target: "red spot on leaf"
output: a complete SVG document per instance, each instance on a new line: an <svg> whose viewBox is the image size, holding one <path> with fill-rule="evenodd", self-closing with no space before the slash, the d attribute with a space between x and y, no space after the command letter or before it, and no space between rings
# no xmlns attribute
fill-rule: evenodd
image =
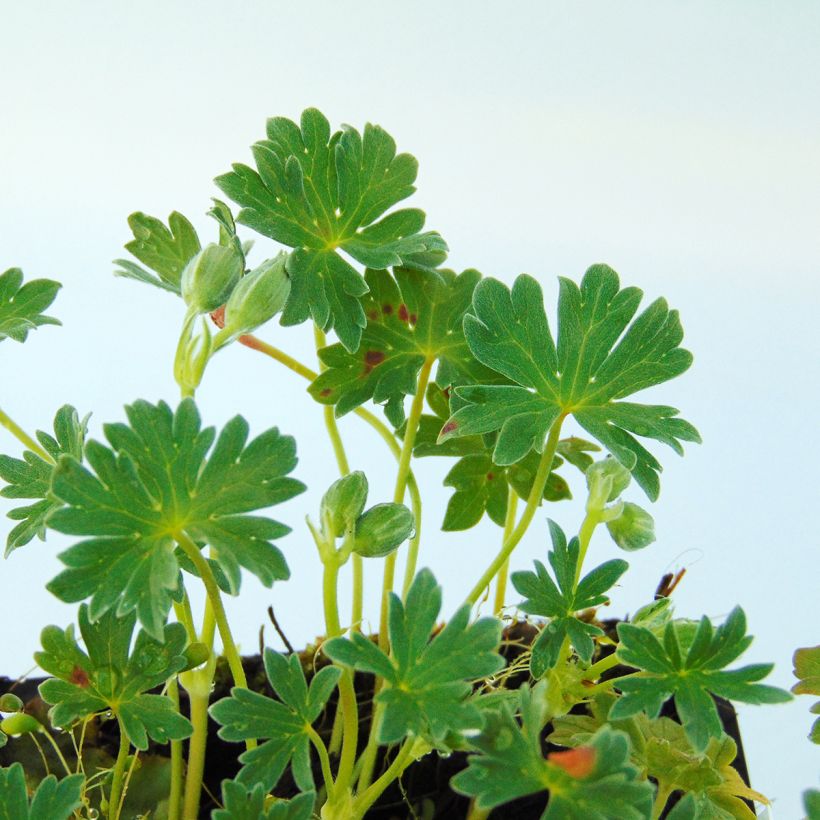
<svg viewBox="0 0 820 820"><path fill-rule="evenodd" d="M320 396L324 398L330 396L332 392L332 388L324 388L324 389L320 391Z"/></svg>
<svg viewBox="0 0 820 820"><path fill-rule="evenodd" d="M417 322L418 317L414 312L412 315L411 313L409 319L411 324L415 325Z"/></svg>
<svg viewBox="0 0 820 820"><path fill-rule="evenodd" d="M398 315L400 320L406 323L409 319L409 313L406 306L403 302L399 308Z"/></svg>
<svg viewBox="0 0 820 820"><path fill-rule="evenodd" d="M378 311L376 309L372 309L367 312L367 316L369 320L374 321L378 319L379 315Z"/></svg>
<svg viewBox="0 0 820 820"><path fill-rule="evenodd" d="M589 775L595 767L596 749L590 746L581 746L571 750L550 753L547 757L548 761L562 769L572 777L580 779Z"/></svg>
<svg viewBox="0 0 820 820"><path fill-rule="evenodd" d="M451 394L451 386L448 386L442 390L442 393L445 398L449 401Z"/></svg>
<svg viewBox="0 0 820 820"><path fill-rule="evenodd" d="M490 472L489 471L486 475L486 479L489 481L491 481L495 478L494 473Z"/></svg>
<svg viewBox="0 0 820 820"><path fill-rule="evenodd" d="M384 304L382 308L382 312L386 315L391 315L393 311L393 307L391 304L387 303L385 304Z"/></svg>
<svg viewBox="0 0 820 820"><path fill-rule="evenodd" d="M80 687L85 688L90 685L90 680L86 671L79 666L77 664L73 669L69 679L71 683Z"/></svg>
<svg viewBox="0 0 820 820"><path fill-rule="evenodd" d="M458 423L454 421L448 421L442 428L440 433L440 437L452 432L458 428Z"/></svg>
<svg viewBox="0 0 820 820"><path fill-rule="evenodd" d="M373 367L383 362L385 358L385 353L377 350L367 350L365 353L365 362L368 366Z"/></svg>
<svg viewBox="0 0 820 820"><path fill-rule="evenodd" d="M224 328L225 314L225 307L224 305L213 311L210 315L212 320L217 327L221 329Z"/></svg>

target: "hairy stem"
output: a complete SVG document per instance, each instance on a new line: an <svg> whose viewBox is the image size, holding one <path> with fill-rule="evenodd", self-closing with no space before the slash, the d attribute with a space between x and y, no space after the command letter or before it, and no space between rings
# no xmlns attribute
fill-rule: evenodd
<svg viewBox="0 0 820 820"><path fill-rule="evenodd" d="M529 497L524 511L517 525L509 537L504 542L500 551L468 595L466 599L466 603L475 604L490 584L495 576L509 557L527 530L541 501L554 459L562 424L565 416L561 414L552 426L543 453L540 460Z"/></svg>
<svg viewBox="0 0 820 820"><path fill-rule="evenodd" d="M119 748L113 771L112 781L108 804L108 817L112 820L118 820L120 815L120 799L123 793L122 791L123 779L127 757L130 749L130 744L121 720L117 717L120 736Z"/></svg>
<svg viewBox="0 0 820 820"><path fill-rule="evenodd" d="M321 737L312 726L307 726L307 733L310 740L316 750L319 757L324 780L329 800L333 797L335 785L332 773L327 749L324 742Z"/></svg>
<svg viewBox="0 0 820 820"><path fill-rule="evenodd" d="M171 779L169 795L168 820L179 820L181 806L183 775L183 750L182 741L176 740L171 740ZM175 676L168 681L167 693L177 712L180 712L179 684Z"/></svg>
<svg viewBox="0 0 820 820"><path fill-rule="evenodd" d="M4 427L30 450L36 454L41 458L51 464L55 464L54 460L48 452L34 439L30 436L0 408L0 425Z"/></svg>
<svg viewBox="0 0 820 820"><path fill-rule="evenodd" d="M185 783L183 818L195 818L199 816L199 808L204 772L208 727L209 685L203 693L196 688L189 690L190 720L194 730L189 743L188 762Z"/></svg>
<svg viewBox="0 0 820 820"><path fill-rule="evenodd" d="M497 579L496 594L494 608L494 613L499 617L504 608L505 602L506 587L508 578L510 561L509 556L504 562L499 572ZM507 510L502 540L503 545L510 537L515 525L518 496L511 485L508 490Z"/></svg>

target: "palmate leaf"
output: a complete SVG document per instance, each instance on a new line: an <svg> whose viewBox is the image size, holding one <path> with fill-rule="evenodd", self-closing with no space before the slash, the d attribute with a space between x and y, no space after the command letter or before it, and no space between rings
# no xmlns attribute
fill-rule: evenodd
<svg viewBox="0 0 820 820"><path fill-rule="evenodd" d="M315 792L307 792L299 795L290 800L278 800L265 810L266 789L259 782L251 788L241 782L225 780L222 784L223 808L214 810L211 815L211 820L311 820L316 797Z"/></svg>
<svg viewBox="0 0 820 820"><path fill-rule="evenodd" d="M677 312L669 309L664 299L657 299L633 321L643 294L638 288L620 289L618 275L605 265L595 265L587 271L579 287L568 279L560 279L557 344L553 337L543 308L543 292L535 279L522 274L510 289L494 279L484 279L475 289L472 314L465 317L465 336L476 359L515 382L511 385L484 385L456 387L456 395L465 405L456 410L441 432L442 442L457 436L499 432L493 457L497 464L513 464L532 450L541 451L549 428L561 417L570 415L629 469L652 500L658 496L660 463L636 440L635 435L653 438L682 453L681 441L700 441L694 426L676 416L678 411L671 407L631 403L619 400L679 375L689 367L692 354L679 347L683 335Z"/></svg>
<svg viewBox="0 0 820 820"><path fill-rule="evenodd" d="M55 281L44 279L36 279L23 284L23 272L18 268L10 268L0 275L0 341L9 338L19 342L25 342L28 332L44 325L61 325L60 321L43 313L53 302L62 284Z"/></svg>
<svg viewBox="0 0 820 820"><path fill-rule="evenodd" d="M219 735L222 739L235 742L251 739L265 739L261 745L242 754L238 760L244 764L236 780L248 787L261 783L266 793L274 788L288 764L292 767L294 779L301 790L308 791L314 788L310 759L310 741L307 729L318 718L337 683L341 673L339 668L327 666L315 674L308 688L298 655L292 654L287 658L267 648L263 656L267 675L278 701L245 688L233 687L230 697L222 699L210 707L210 715L220 724Z"/></svg>
<svg viewBox="0 0 820 820"><path fill-rule="evenodd" d="M623 733L604 728L595 734L587 744L569 752L552 753L545 759L541 750L540 734L544 724L543 712L535 693L525 685L520 690L521 726L505 704L496 712L487 712L485 728L472 742L477 752L468 758L468 767L451 779L451 786L458 792L473 797L479 809L491 809L521 797L549 790L550 798L541 820L642 820L651 814L653 790L649 782L638 780L639 772L629 761L629 742Z"/></svg>
<svg viewBox="0 0 820 820"><path fill-rule="evenodd" d="M646 628L623 622L618 625L619 646L617 652L620 661L641 670L640 674L619 679L616 684L623 694L610 711L610 719L623 719L644 711L651 718L656 717L665 701L674 696L676 708L693 748L700 753L706 748L710 738L719 738L723 731L712 694L720 695L728 699L755 704L788 702L792 696L776 687L756 683L770 673L773 664L755 664L728 671L723 668L738 658L751 644L753 637L746 635L746 618L741 608L735 607L721 626L714 630L709 618L702 618L686 651L682 650L678 624L672 621L666 625L662 641Z"/></svg>
<svg viewBox="0 0 820 820"><path fill-rule="evenodd" d="M320 357L327 369L311 384L310 393L318 402L335 405L336 416L341 416L371 399L378 404L385 404L388 418L397 428L404 420L404 397L415 393L420 369L426 360L438 362L438 383L462 384L495 379L495 374L474 359L467 346L462 327L464 315L471 305L473 291L481 276L477 270L467 270L458 275L448 270L435 271L409 268L396 268L393 275L383 270L368 270L364 277L370 291L361 300L368 321L358 351L351 353L341 344L329 346L320 352Z"/></svg>
<svg viewBox="0 0 820 820"><path fill-rule="evenodd" d="M705 751L699 753L694 750L682 726L668 717L649 719L643 712L625 720L610 721L607 716L616 698L611 692L595 697L591 705L591 714L569 714L553 720L554 729L549 738L550 742L561 746L576 747L588 744L591 737L603 726L608 724L617 730L624 731L630 738L630 760L642 774L652 778L666 794L679 790L696 796L701 810L699 817L723 817L738 820L754 820L756 815L744 801L751 800L768 804L766 797L746 785L732 764L737 754L736 743L729 737L711 738Z"/></svg>
<svg viewBox="0 0 820 820"><path fill-rule="evenodd" d="M335 328L339 340L350 351L357 350L366 318L359 298L368 291L362 276L338 251L343 251L366 267L381 269L419 261L437 263L443 260L447 246L436 232L422 233L424 213L416 208L385 212L413 193L418 164L410 154L397 154L394 140L381 127L367 124L362 135L349 125L332 134L328 120L316 108L304 110L299 125L281 116L267 121L267 138L252 147L257 169L235 163L232 171L217 178L216 184L241 207L237 221L294 249L287 266L292 279L291 293L281 320L284 325L299 324L310 317L324 330Z"/></svg>
<svg viewBox="0 0 820 820"><path fill-rule="evenodd" d="M132 613L119 617L111 609L92 624L86 604L79 608L79 624L86 651L79 648L72 625L64 630L54 626L45 627L40 638L44 650L35 654L36 664L54 677L41 684L39 689L42 699L51 705L50 718L54 726L69 727L79 720L98 712L110 710L118 717L132 745L141 750L147 749L149 737L159 743L186 738L191 734L191 724L181 716L167 697L145 693L165 682L188 665L185 650L187 642L185 628L178 623L166 625L159 641L140 630L131 648L136 616Z"/></svg>
<svg viewBox="0 0 820 820"><path fill-rule="evenodd" d="M6 544L6 557L15 549L28 543L36 536L44 541L48 516L63 503L50 492L51 481L55 465L28 449L21 460L0 454L0 476L7 484L0 492L4 498L36 499L34 503L12 509L8 514L9 518L20 521L8 534ZM54 436L42 431L37 431L37 439L46 452L57 462L62 455L68 455L78 460L82 459L88 416L80 420L76 410L71 405L65 405L57 411L54 421Z"/></svg>
<svg viewBox="0 0 820 820"><path fill-rule="evenodd" d="M442 603L442 592L431 572L425 568L416 575L404 604L397 595L391 594L389 610L390 657L369 639L357 632L349 638L334 638L323 645L324 652L337 663L382 676L385 681L375 700L385 706L378 738L384 744L396 742L408 735L422 736L437 744L449 733L479 728L483 721L481 712L470 699L471 681L492 674L505 664L496 650L500 641L501 623L493 618L484 618L469 624L470 606L463 606L437 635L430 640Z"/></svg>
<svg viewBox="0 0 820 820"><path fill-rule="evenodd" d="M167 227L160 219L141 212L135 212L127 219L135 238L124 246L130 253L146 266L149 270L129 260L121 259L114 260L119 267L114 274L140 281L174 293L179 294L181 274L187 264L201 249L200 241L194 228L186 217L175 210L169 215Z"/></svg>
<svg viewBox="0 0 820 820"><path fill-rule="evenodd" d="M7 768L0 768L0 820L67 820L82 804L81 797L84 779L82 774L69 775L58 782L54 775L47 776L39 784L30 802L28 794L23 766L18 762Z"/></svg>
<svg viewBox="0 0 820 820"><path fill-rule="evenodd" d="M548 556L558 584L552 579L541 562L535 561L536 572L514 572L511 577L514 588L527 599L518 607L528 614L550 617L550 621L544 626L532 650L531 666L534 678L540 677L557 662L564 640L568 638L581 659L587 663L591 660L594 649L593 637L604 634L599 627L576 618L577 611L605 604L608 599L605 594L628 568L627 562L617 559L608 561L597 567L581 579L576 588L575 577L579 559L579 541L574 537L568 544L565 534L555 522L549 521L553 547Z"/></svg>
<svg viewBox="0 0 820 820"><path fill-rule="evenodd" d="M239 415L228 422L217 439L214 428L202 428L194 401L185 399L174 413L167 404L139 401L126 408L129 424L109 424L104 427L110 447L92 440L86 445L86 458L93 472L69 456L61 456L53 477L52 492L66 504L51 515L48 526L63 533L92 537L68 549L59 556L67 568L47 586L59 599L73 603L90 597L90 616L94 620L114 606L120 615L135 610L140 621L150 633L159 639L173 595L178 591L180 563L174 551L174 535L183 531L198 544L210 544L233 595L240 587L240 567L244 567L269 587L274 580L288 578L288 568L279 549L270 542L290 532L288 527L272 519L247 514L284 501L303 491L304 484L288 476L296 465L295 440L273 428L247 443L248 423Z"/></svg>

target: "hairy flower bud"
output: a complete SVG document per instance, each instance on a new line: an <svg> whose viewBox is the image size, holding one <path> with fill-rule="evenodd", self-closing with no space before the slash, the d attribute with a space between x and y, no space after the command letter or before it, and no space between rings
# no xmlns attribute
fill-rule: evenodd
<svg viewBox="0 0 820 820"><path fill-rule="evenodd" d="M607 527L615 543L622 549L626 551L635 551L643 548L655 541L654 521L651 515L641 507L631 502L625 502L620 516L607 522Z"/></svg>
<svg viewBox="0 0 820 820"><path fill-rule="evenodd" d="M342 537L348 529L353 527L363 510L366 502L368 491L368 483L363 471L354 471L333 483L322 498L320 510L322 523L333 531L325 534L333 538Z"/></svg>
<svg viewBox="0 0 820 820"><path fill-rule="evenodd" d="M233 336L249 333L268 321L283 308L290 292L290 279L285 269L286 253L279 253L276 257L267 260L241 278L228 299L225 310L224 323L226 334Z"/></svg>
<svg viewBox="0 0 820 820"><path fill-rule="evenodd" d="M609 457L603 460L596 461L587 468L586 473L587 486L589 490L589 505L602 508L607 502L613 501L619 497L629 485L631 480L631 473L615 458Z"/></svg>
<svg viewBox="0 0 820 820"><path fill-rule="evenodd" d="M376 505L360 516L356 523L353 550L364 557L382 557L388 555L412 534L414 527L414 518L412 513L404 504L386 503Z"/></svg>
<svg viewBox="0 0 820 820"><path fill-rule="evenodd" d="M207 313L215 310L225 303L239 281L243 271L244 261L235 247L209 244L195 255L187 264L181 275L180 285L182 297L190 310L196 313Z"/></svg>

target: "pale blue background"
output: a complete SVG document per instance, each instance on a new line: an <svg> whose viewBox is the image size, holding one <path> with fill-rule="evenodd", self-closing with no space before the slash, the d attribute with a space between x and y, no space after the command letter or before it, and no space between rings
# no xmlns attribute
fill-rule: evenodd
<svg viewBox="0 0 820 820"><path fill-rule="evenodd" d="M125 216L138 208L161 216L180 208L205 232L212 177L249 156L248 145L263 136L265 117L319 105L335 123L379 121L422 163L415 199L451 244L453 267L472 266L508 281L523 270L540 278L552 306L557 275L579 276L590 262L607 261L652 298L662 294L680 309L696 365L683 378L653 392L650 400L675 404L702 430L704 446L689 448L684 461L664 450L663 492L655 508L659 543L631 558L632 572L613 600L612 614L626 613L648 599L664 570L689 568L676 598L680 615L722 617L736 602L745 606L756 641L744 661L777 661L773 682L790 687L792 649L817 642L818 355L820 168L820 6L813 2L655 2L647 3L243 3L237 12L223 3L0 3L0 269L19 264L29 277L51 276L66 283L54 310L65 326L37 331L24 347L3 343L1 405L29 428L45 427L65 400L93 413L93 433L136 397L177 399L170 368L182 306L172 297L111 276L112 262L128 237ZM218 355L198 396L205 419L220 424L240 410L258 431L274 422L300 439L300 475L316 490L277 512L296 529L283 543L295 579L269 592L248 579L242 599L229 604L243 647L252 652L266 605L272 601L291 640L302 644L321 632L318 561L301 522L336 471L317 411L297 377L240 347ZM820 755L808 742L810 697L784 707L740 709L754 785L775 800L773 815L788 820L800 816L799 793L818 782ZM42 589L59 568L54 554L69 541L52 535L1 564L2 673L24 673L42 625L69 622L73 612ZM499 533L490 525L453 537L436 533L448 495L439 485L447 464L427 460L416 469L426 489L424 562L445 583L447 613L452 611L497 548ZM341 423L353 466L367 468L378 500L390 496L394 467L364 426L352 418ZM309 332L271 326L260 335L311 361ZM515 556L519 568L545 552L545 509ZM548 509L569 530L578 526L578 502ZM599 532L591 558L613 557L614 546ZM2 450L19 453L17 442L2 432ZM371 585L368 612L377 612Z"/></svg>

